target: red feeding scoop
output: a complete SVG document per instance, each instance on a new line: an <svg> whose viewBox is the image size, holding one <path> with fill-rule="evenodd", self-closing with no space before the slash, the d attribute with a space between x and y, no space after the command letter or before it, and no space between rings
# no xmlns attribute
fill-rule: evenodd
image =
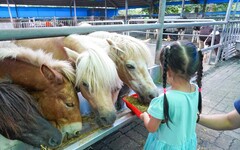
<svg viewBox="0 0 240 150"><path fill-rule="evenodd" d="M126 104L129 109L139 118L141 117L139 116L143 113L141 111L125 99L127 98L125 97L123 97L123 100ZM138 98L138 95L136 94L130 95L134 98Z"/></svg>

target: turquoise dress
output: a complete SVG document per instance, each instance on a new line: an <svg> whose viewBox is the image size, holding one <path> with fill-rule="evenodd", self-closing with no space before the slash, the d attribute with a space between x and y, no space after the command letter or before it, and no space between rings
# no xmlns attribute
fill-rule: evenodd
<svg viewBox="0 0 240 150"><path fill-rule="evenodd" d="M149 133L147 140L144 147L145 150L196 150L197 148L196 125L198 106L198 98L199 94L197 84L195 92L189 93L179 91L175 90L170 90L166 93L169 105L169 114L172 122L169 121L169 128L165 123L160 125L156 132L152 133ZM163 94L158 97L152 100L148 109L148 113L153 117L159 119L164 120L163 105Z"/></svg>

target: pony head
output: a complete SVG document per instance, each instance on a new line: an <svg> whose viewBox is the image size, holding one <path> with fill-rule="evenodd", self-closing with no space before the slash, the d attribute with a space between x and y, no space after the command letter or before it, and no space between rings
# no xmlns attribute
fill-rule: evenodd
<svg viewBox="0 0 240 150"><path fill-rule="evenodd" d="M131 47L132 41L129 41L129 43L122 47L118 44L117 43L117 47L111 40L107 40L111 46L110 57L115 59L115 62L117 66L119 76L124 83L126 84L139 95L140 101L144 103L150 103L150 101L154 98L158 96L159 92L150 75L148 69L149 56L148 52L145 52L149 49L142 49L143 44L133 44Z"/></svg>
<svg viewBox="0 0 240 150"><path fill-rule="evenodd" d="M75 78L74 74L74 70L69 62L57 60L53 59L51 54L44 53L42 50L32 51L31 49L20 47L10 48L6 47L4 48L0 48L0 78L10 78L13 83L20 85L26 89L34 98L37 101L39 109L42 112L43 116L62 132L63 136L67 135L68 139L79 134L82 127L82 122L79 107L79 103L77 95L75 88L72 83Z"/></svg>
<svg viewBox="0 0 240 150"><path fill-rule="evenodd" d="M149 48L142 41L129 36L126 36L115 33L111 33L102 31L101 31L90 33L89 36L96 37L101 37L107 39L108 42L110 46L110 50L109 55L114 61L117 66L118 76L119 74L120 79L138 94L142 102L149 103L153 98L158 96L159 92L150 75L148 71L149 64L151 61L151 56Z"/></svg>
<svg viewBox="0 0 240 150"><path fill-rule="evenodd" d="M88 100L97 118L98 125L107 126L112 125L116 119L116 112L113 101L112 97L112 93L121 88L122 83L117 73L116 67L114 63L108 56L104 51L98 51L90 48L80 54L68 48L65 48L67 55L76 61L76 87L79 88L84 98Z"/></svg>
<svg viewBox="0 0 240 150"><path fill-rule="evenodd" d="M61 130L63 136L67 136L67 138L71 138L75 136L78 136L82 127L82 122L80 114L78 97L77 97L75 89L72 83L60 73L53 69L52 69L45 65L42 65L40 69L41 72L45 79L47 79L49 83L47 88L45 89L41 92L32 92L37 98L38 103L45 117Z"/></svg>
<svg viewBox="0 0 240 150"><path fill-rule="evenodd" d="M28 144L32 145L39 148L41 144L48 147L55 147L61 144L62 139L62 135L60 131L54 127L47 121L43 118L40 112L38 111L37 106L32 96L30 95L23 89L19 86L13 84L7 83L0 83L0 115L1 113L0 122L1 122L0 127L0 133L7 138L20 140Z"/></svg>

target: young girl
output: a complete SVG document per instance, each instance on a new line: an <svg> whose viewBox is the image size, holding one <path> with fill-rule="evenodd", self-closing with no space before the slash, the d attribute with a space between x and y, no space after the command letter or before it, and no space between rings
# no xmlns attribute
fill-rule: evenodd
<svg viewBox="0 0 240 150"><path fill-rule="evenodd" d="M144 149L149 150L192 150L197 149L197 140L195 131L196 127L197 115L196 115L198 111L201 112L201 89L202 67L202 59L203 57L201 51L198 52L196 47L193 43L181 41L173 43L162 50L160 54L160 60L163 71L163 89L164 93L158 97L152 100L148 109L148 113L145 112L141 114L140 118L144 121L145 126L150 133L149 133ZM197 85L190 82L190 78L194 76L197 71ZM170 84L170 89L166 91L166 83Z"/></svg>

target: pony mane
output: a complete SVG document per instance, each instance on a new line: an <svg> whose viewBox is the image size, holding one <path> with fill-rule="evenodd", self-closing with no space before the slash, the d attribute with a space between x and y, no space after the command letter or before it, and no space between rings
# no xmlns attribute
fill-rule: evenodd
<svg viewBox="0 0 240 150"><path fill-rule="evenodd" d="M106 89L111 90L116 90L113 88L119 87L119 89L122 85L122 83L117 73L116 67L115 64L106 53L100 50L101 51L94 50L93 48L89 48L88 50L80 54L77 60L76 71L76 86L80 86L81 82L83 81L87 81L89 87L89 91L94 92L98 92L98 90Z"/></svg>
<svg viewBox="0 0 240 150"><path fill-rule="evenodd" d="M94 36L98 36L99 34L99 37L109 38L115 42L116 42L118 47L125 52L125 55L126 59L133 56L142 58L147 62L145 62L149 67L152 58L151 57L150 49L147 46L144 42L140 40L130 36L118 34L119 33L112 33L104 31L99 31L97 32L93 32Z"/></svg>
<svg viewBox="0 0 240 150"><path fill-rule="evenodd" d="M1 115L0 120L1 124L0 125L0 130L4 132L9 136L9 135L8 131L16 135L18 135L21 130L21 128L17 122L25 123L27 124L32 123L30 124L34 123L36 124L35 118L37 118L34 116L38 115L42 116L40 112L38 111L37 106L32 97L23 89L21 87L14 84L8 83L0 83L0 107L1 105L0 112Z"/></svg>
<svg viewBox="0 0 240 150"><path fill-rule="evenodd" d="M64 38L64 46L74 50L80 53L91 47L93 49L99 49L103 50L107 52L109 51L109 45L107 41L107 40L94 37L92 37L84 35L74 34L72 34Z"/></svg>
<svg viewBox="0 0 240 150"><path fill-rule="evenodd" d="M19 59L23 61L39 67L43 64L55 69L60 72L64 74L70 81L74 83L75 79L75 74L74 69L70 63L70 62L62 60L57 60L53 58L52 53L47 53L40 49L36 51L31 50L33 49L17 46L12 43L3 43L5 44L0 44L0 60L7 58Z"/></svg>

